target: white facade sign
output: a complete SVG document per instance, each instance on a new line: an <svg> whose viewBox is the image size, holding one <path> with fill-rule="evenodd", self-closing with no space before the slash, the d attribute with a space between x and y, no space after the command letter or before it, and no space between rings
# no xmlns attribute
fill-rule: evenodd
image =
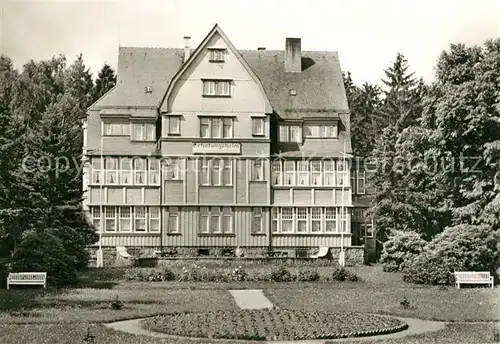
<svg viewBox="0 0 500 344"><path fill-rule="evenodd" d="M241 154L241 143L193 143L193 153L198 154L202 153L207 154Z"/></svg>

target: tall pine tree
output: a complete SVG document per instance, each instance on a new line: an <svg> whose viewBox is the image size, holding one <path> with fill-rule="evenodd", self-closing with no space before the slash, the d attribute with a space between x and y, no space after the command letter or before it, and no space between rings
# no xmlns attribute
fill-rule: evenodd
<svg viewBox="0 0 500 344"><path fill-rule="evenodd" d="M108 64L104 64L104 65L98 74L98 77L96 81L95 86L93 90L93 95L92 99L94 103L96 101L112 88L116 85L117 78L113 69Z"/></svg>
<svg viewBox="0 0 500 344"><path fill-rule="evenodd" d="M372 157L377 161L377 168L370 180L375 189L375 194L370 213L376 219L377 233L381 241L385 241L387 237L392 231L405 230L412 230L418 220L419 211L407 203L409 196L419 198L409 190L402 177L405 172L405 163L397 153L398 141L403 129L417 122L421 112L423 88L423 84L414 78L414 74L408 72L409 66L403 55L398 54L392 66L385 70L386 78L382 80L385 86L383 103L380 108L381 115L379 123L381 134L376 141Z"/></svg>

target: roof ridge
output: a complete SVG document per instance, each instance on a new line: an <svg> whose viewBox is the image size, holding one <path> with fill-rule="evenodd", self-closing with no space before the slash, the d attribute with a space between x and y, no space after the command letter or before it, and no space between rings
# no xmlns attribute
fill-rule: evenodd
<svg viewBox="0 0 500 344"><path fill-rule="evenodd" d="M140 49L159 50L178 50L180 51L184 49L182 48L164 47L147 47L129 46L120 46L119 49Z"/></svg>

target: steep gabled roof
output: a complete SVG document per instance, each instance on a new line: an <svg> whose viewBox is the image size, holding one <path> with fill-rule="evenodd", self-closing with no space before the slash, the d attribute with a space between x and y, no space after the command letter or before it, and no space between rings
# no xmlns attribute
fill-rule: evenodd
<svg viewBox="0 0 500 344"><path fill-rule="evenodd" d="M272 113L272 107L269 101L266 96L264 89L258 77L251 68L248 64L242 57L238 51L231 42L219 26L217 23L190 56L186 62L176 74L175 74L170 83L164 97L159 106L161 107L164 101L168 102L170 94L174 86L177 81L193 62L200 53L207 45L210 40L215 34L219 34L233 54L236 56L239 61L247 71L257 84L263 94L265 98L266 104L265 108L267 113Z"/></svg>
<svg viewBox="0 0 500 344"><path fill-rule="evenodd" d="M275 111L283 118L295 118L312 117L316 114L321 117L326 113L343 113L348 112L348 108L338 56L336 52L302 51L302 73L291 73L285 72L284 51L250 50L242 50L241 54L258 76ZM291 91L295 91L295 95L291 95Z"/></svg>
<svg viewBox="0 0 500 344"><path fill-rule="evenodd" d="M91 108L120 107L146 107L157 108L169 85L173 77L179 70L183 63L183 49L120 47L119 54L116 86L108 93L91 106ZM145 93L145 87L152 86L152 93Z"/></svg>
<svg viewBox="0 0 500 344"><path fill-rule="evenodd" d="M252 50L237 51L217 24L193 53L187 62L183 63L183 49L120 47L117 75L117 86L91 106L91 109L108 108L145 108L158 109L175 81L215 33L219 33L262 88L273 110L283 119L300 119L306 117L328 117L348 112L348 108L338 56L336 52L302 51L302 73L286 73L284 67L284 51ZM145 86L152 86L152 93L145 93ZM294 90L296 95L291 95L290 90Z"/></svg>

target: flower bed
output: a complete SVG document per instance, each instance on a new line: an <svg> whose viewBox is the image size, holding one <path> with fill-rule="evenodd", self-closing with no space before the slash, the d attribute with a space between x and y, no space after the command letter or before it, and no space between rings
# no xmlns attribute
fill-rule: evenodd
<svg viewBox="0 0 500 344"><path fill-rule="evenodd" d="M241 266L231 268L227 267L210 267L195 264L179 268L175 267L171 269L167 268L136 268L128 269L123 278L128 281L153 282L169 281L190 282L263 282L288 282L299 281L303 282L334 281L348 281L353 282L360 281L360 277L344 268L335 267L330 270L323 270L328 272L328 275L320 275L317 269L305 267L295 268L290 269L281 265L280 266L256 267L247 269Z"/></svg>
<svg viewBox="0 0 500 344"><path fill-rule="evenodd" d="M150 330L185 337L251 340L295 340L328 339L368 336L398 332L406 329L409 325L393 317L361 313L334 313L322 310L316 310L263 309L257 310L223 311L200 313L180 313L158 316L142 320L141 326Z"/></svg>

